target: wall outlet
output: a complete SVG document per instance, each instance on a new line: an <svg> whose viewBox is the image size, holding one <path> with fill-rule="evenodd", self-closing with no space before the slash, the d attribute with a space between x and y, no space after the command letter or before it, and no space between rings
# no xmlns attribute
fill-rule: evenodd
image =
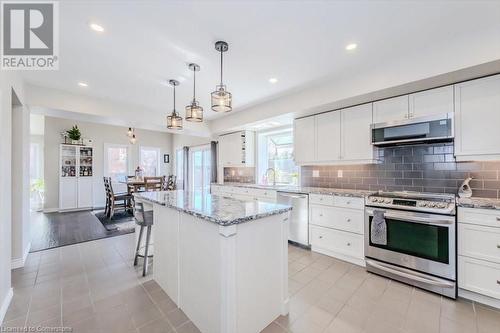
<svg viewBox="0 0 500 333"><path fill-rule="evenodd" d="M319 170L313 170L312 175L313 178L318 178L319 176Z"/></svg>
<svg viewBox="0 0 500 333"><path fill-rule="evenodd" d="M337 175L338 178L343 178L343 170L338 170Z"/></svg>

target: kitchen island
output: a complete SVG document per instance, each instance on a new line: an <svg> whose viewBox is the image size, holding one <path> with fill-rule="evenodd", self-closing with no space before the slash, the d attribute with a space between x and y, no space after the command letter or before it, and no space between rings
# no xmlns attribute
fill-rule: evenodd
<svg viewBox="0 0 500 333"><path fill-rule="evenodd" d="M254 200L240 200L203 192L177 191L136 193L136 199L153 205L155 242L153 278L178 306L203 333L258 333L280 315L286 315L288 310L288 215L292 207Z"/></svg>

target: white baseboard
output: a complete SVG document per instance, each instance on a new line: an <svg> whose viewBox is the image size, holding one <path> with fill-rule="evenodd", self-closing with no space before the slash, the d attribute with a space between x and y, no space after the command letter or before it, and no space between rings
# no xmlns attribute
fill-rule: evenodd
<svg viewBox="0 0 500 333"><path fill-rule="evenodd" d="M13 288L10 288L6 295L1 304L0 311L0 325L2 325L6 314L12 299L13 295Z"/></svg>
<svg viewBox="0 0 500 333"><path fill-rule="evenodd" d="M44 208L43 211L45 213L50 213L57 212L60 210L57 208Z"/></svg>
<svg viewBox="0 0 500 333"><path fill-rule="evenodd" d="M24 267L24 265L25 263L31 247L31 241L26 247L23 252L23 254L22 258L18 258L14 259L11 260L11 269L14 269Z"/></svg>
<svg viewBox="0 0 500 333"><path fill-rule="evenodd" d="M499 309L500 309L500 300L473 292L459 288L458 291L458 296L461 297L480 303Z"/></svg>

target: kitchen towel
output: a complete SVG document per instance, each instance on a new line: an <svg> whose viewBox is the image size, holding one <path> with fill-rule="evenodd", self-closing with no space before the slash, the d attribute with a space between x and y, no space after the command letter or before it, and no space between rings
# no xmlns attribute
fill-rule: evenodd
<svg viewBox="0 0 500 333"><path fill-rule="evenodd" d="M371 233L371 243L382 245L387 245L387 227L384 215L385 212L381 210L374 210L370 233Z"/></svg>

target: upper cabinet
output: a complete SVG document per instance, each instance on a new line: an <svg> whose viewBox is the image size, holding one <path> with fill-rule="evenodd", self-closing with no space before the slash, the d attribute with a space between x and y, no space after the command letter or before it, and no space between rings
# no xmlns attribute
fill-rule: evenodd
<svg viewBox="0 0 500 333"><path fill-rule="evenodd" d="M341 110L341 117L342 135L341 144L342 142L341 156L343 160L373 160L374 148L371 142L371 133L370 126L372 123L372 103L369 103Z"/></svg>
<svg viewBox="0 0 500 333"><path fill-rule="evenodd" d="M409 118L441 115L454 112L454 99L453 86L439 87L441 88L432 89L412 94L409 95Z"/></svg>
<svg viewBox="0 0 500 333"><path fill-rule="evenodd" d="M255 138L255 133L251 131L241 131L233 133L219 136L219 146L220 162L223 167L254 167Z"/></svg>
<svg viewBox="0 0 500 333"><path fill-rule="evenodd" d="M341 160L340 144L341 136L341 111L336 111L334 112L328 112L315 116L316 120L316 139L317 155L315 160L320 162L327 161Z"/></svg>
<svg viewBox="0 0 500 333"><path fill-rule="evenodd" d="M316 116L307 117L294 120L294 154L295 160L297 164L301 164L315 161L316 155L316 119Z"/></svg>
<svg viewBox="0 0 500 333"><path fill-rule="evenodd" d="M370 126L372 122L372 104L370 103L341 110L324 113L317 115L295 120L294 127L294 137L295 159L296 163L300 165L323 164L370 163L374 163L374 150L370 140Z"/></svg>
<svg viewBox="0 0 500 333"><path fill-rule="evenodd" d="M500 132L499 128L500 120L500 75L493 76L461 83L455 85L455 153L457 161L474 160L496 160L500 159Z"/></svg>
<svg viewBox="0 0 500 333"><path fill-rule="evenodd" d="M379 101L373 102L373 123L382 123L394 121L400 121L413 118L447 114L453 112L454 106L453 85L427 90L407 95L400 96Z"/></svg>
<svg viewBox="0 0 500 333"><path fill-rule="evenodd" d="M373 103L373 123L382 123L394 121L398 121L403 120L408 118L409 106L409 98L408 94L403 96L400 96L383 100L377 101Z"/></svg>

